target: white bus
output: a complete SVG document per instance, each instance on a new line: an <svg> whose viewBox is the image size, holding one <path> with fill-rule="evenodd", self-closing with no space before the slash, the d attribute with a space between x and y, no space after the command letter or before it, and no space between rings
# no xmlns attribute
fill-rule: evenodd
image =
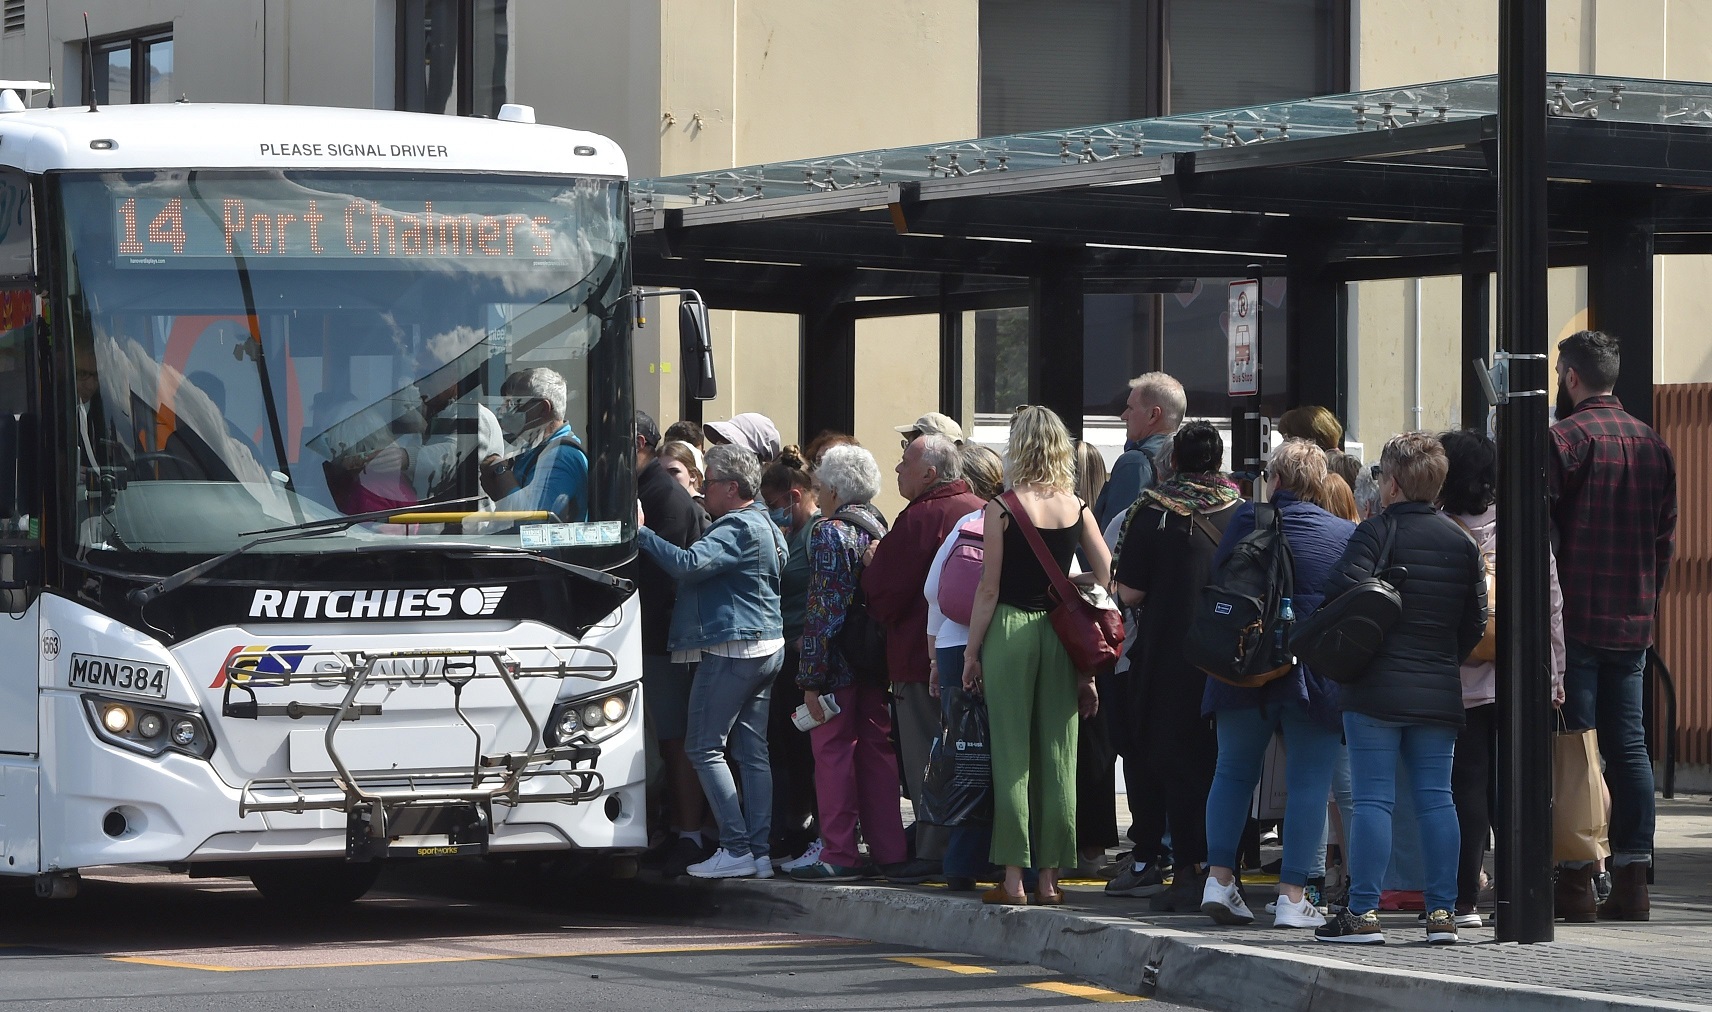
<svg viewBox="0 0 1712 1012"><path fill-rule="evenodd" d="M0 875L35 876L38 895L74 895L81 867L156 864L197 875L247 875L268 897L339 902L363 895L388 857L571 851L630 854L646 845L638 619L630 580L636 516L626 161L608 138L536 124L526 106L483 120L342 109L184 104L26 110L13 92L0 92L0 592L9 615L0 622Z"/></svg>

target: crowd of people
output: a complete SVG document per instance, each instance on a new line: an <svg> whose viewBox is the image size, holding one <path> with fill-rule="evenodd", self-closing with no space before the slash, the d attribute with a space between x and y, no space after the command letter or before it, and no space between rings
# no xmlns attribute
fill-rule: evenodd
<svg viewBox="0 0 1712 1012"><path fill-rule="evenodd" d="M1388 439L1372 468L1343 451L1343 427L1329 409L1305 405L1284 414L1263 478L1246 488L1222 470L1226 450L1217 427L1190 419L1183 385L1158 371L1130 381L1124 449L1111 468L1044 406L1015 411L1002 458L936 411L901 426L895 485L908 504L889 521L875 505L883 463L848 434L823 433L805 448L786 446L761 414L667 429L637 413L645 709L658 760L654 806L668 830L652 855L666 875L915 883L934 879L998 905L1062 904L1061 876L1102 876L1109 895L1148 899L1154 911L1200 913L1226 925L1254 922L1240 856L1270 744L1282 740L1286 794L1272 923L1332 942L1383 943L1382 908L1418 907L1429 943L1455 943L1459 928L1481 924L1495 783L1495 629L1490 600L1497 540L1497 447L1483 431L1407 432ZM1668 447L1612 396L1621 358L1615 338L1584 330L1559 344L1560 405L1552 431L1552 701L1566 730L1596 729L1611 798L1609 862L1569 862L1558 871L1558 915L1573 920L1646 920L1654 793L1641 720L1641 677L1675 537L1675 471ZM1191 663L1185 643L1207 590L1262 531L1278 531L1294 567L1282 610L1298 625L1361 584L1384 579L1399 597L1397 617L1361 670L1334 680L1298 658L1258 684L1239 684ZM930 746L969 699L984 706L991 739L991 818L905 826L899 790L922 812ZM1049 617L1063 580L1109 590L1126 617L1122 654L1111 670L1079 671ZM1116 858L1115 778L1121 764L1130 818L1127 849ZM963 607L946 604L945 585L963 579L973 550L979 577Z"/></svg>

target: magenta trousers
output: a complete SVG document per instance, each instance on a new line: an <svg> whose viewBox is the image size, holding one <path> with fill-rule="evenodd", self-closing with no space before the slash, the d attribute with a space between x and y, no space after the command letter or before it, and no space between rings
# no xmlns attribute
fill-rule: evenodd
<svg viewBox="0 0 1712 1012"><path fill-rule="evenodd" d="M900 810L899 776L896 756L889 741L891 726L886 689L866 684L854 684L834 691L841 712L810 732L815 764L814 775L824 851L821 860L832 865L855 867L861 864L857 851L858 827L868 844L870 860L879 866L904 861L906 853Z"/></svg>

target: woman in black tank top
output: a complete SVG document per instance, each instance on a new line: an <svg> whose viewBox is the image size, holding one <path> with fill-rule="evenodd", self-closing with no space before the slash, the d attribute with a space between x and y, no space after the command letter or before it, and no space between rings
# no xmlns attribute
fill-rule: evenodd
<svg viewBox="0 0 1712 1012"><path fill-rule="evenodd" d="M1062 904L1057 869L1078 865L1076 830L1076 760L1079 717L1091 716L1099 706L1092 673L1077 673L1049 621L1048 575L1018 524L1032 521L1058 568L1065 573L1078 546L1090 563L1091 577L1104 585L1110 581L1110 557L1096 522L1074 493L1075 459L1068 431L1054 413L1043 407L1025 407L1012 417L1007 462L1012 489L1027 517L1013 517L998 500L988 505L985 521L988 536L965 657L964 687L986 697L989 711L995 799L991 859L1005 867L1004 883L984 894L984 902L1020 905L1030 902L1021 882L1023 867L1039 868L1038 903ZM1038 798L1038 807L1030 810L1030 794Z"/></svg>

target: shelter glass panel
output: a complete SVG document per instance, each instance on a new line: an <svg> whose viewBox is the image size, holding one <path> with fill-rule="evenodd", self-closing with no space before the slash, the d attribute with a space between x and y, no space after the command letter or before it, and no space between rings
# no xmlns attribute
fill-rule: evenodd
<svg viewBox="0 0 1712 1012"><path fill-rule="evenodd" d="M1228 321L1228 284L1233 278L1202 278L1188 291L1163 297L1163 369L1183 383L1188 399L1188 415L1202 417L1224 417L1230 414L1231 400L1228 391L1227 325ZM1263 413L1274 418L1288 408L1289 378L1286 331L1287 285L1281 277L1263 280L1260 375Z"/></svg>

